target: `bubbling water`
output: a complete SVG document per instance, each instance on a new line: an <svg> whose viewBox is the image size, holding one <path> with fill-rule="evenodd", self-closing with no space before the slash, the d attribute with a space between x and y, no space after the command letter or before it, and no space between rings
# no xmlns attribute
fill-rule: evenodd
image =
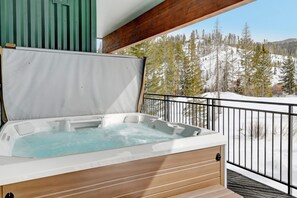
<svg viewBox="0 0 297 198"><path fill-rule="evenodd" d="M16 140L12 153L12 156L36 158L45 158L90 152L113 149L137 145L166 141L181 138L181 136L168 134L148 127L144 124L125 123L101 128L95 128L79 129L73 132L61 131L54 131L42 132L23 137Z"/></svg>

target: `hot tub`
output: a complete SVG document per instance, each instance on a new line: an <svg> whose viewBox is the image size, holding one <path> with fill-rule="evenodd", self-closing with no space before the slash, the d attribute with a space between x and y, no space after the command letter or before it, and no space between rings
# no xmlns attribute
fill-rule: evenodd
<svg viewBox="0 0 297 198"><path fill-rule="evenodd" d="M152 116L136 113L127 113L123 114L113 114L32 120L8 122L3 127L0 133L0 198L4 198L7 193L12 193L16 197L133 197L165 197L216 184L224 184L224 166L224 152L225 138L219 133L196 127L178 123L169 123Z"/></svg>

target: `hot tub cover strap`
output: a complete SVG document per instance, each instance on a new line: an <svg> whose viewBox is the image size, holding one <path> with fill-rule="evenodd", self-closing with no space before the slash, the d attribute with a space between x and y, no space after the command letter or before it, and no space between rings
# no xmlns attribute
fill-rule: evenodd
<svg viewBox="0 0 297 198"><path fill-rule="evenodd" d="M17 49L3 49L1 69L2 73L2 113L5 109L5 116L8 120L22 120L42 118L71 116L136 112L138 105L144 73L144 60L133 57L128 57L109 55L100 55L96 54L46 50L37 50L25 48L19 48Z"/></svg>

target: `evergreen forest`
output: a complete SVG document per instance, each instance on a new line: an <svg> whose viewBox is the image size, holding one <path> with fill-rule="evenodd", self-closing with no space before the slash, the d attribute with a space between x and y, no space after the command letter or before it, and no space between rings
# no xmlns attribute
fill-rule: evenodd
<svg viewBox="0 0 297 198"><path fill-rule="evenodd" d="M251 33L249 26L245 24L240 35L230 33L226 35L222 34L217 21L213 30L209 34L204 30L200 31L194 29L188 37L184 34L174 35L167 35L155 38L118 51L117 54L132 55L139 57L147 57L146 66L146 81L145 92L169 95L198 96L203 93L208 92L233 92L247 96L268 97L276 95L291 94L297 94L297 72L296 70L297 46L288 45L278 42L256 42L252 40ZM291 40L295 43L295 38Z"/></svg>

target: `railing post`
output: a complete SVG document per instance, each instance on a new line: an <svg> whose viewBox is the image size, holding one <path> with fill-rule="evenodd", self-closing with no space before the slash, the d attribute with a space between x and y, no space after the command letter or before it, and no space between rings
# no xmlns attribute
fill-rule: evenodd
<svg viewBox="0 0 297 198"><path fill-rule="evenodd" d="M210 99L207 99L207 113L206 117L207 121L207 129L210 129Z"/></svg>
<svg viewBox="0 0 297 198"><path fill-rule="evenodd" d="M288 114L288 194L291 195L292 195L292 187L291 189L292 183L292 173L293 161L292 159L293 155L293 132L293 115L292 117L293 110L293 106L291 105L289 105ZM282 163L281 161L280 163Z"/></svg>
<svg viewBox="0 0 297 198"><path fill-rule="evenodd" d="M214 99L212 99L212 130L215 130L215 103L216 103Z"/></svg>
<svg viewBox="0 0 297 198"><path fill-rule="evenodd" d="M166 100L167 96L165 94L163 100L163 106L164 104L163 108L164 112L163 111L164 117L165 122L166 120L166 111L167 113L166 106Z"/></svg>
<svg viewBox="0 0 297 198"><path fill-rule="evenodd" d="M164 119L165 121L169 121L170 119L170 113L169 100L169 96L165 95L167 96L164 96Z"/></svg>

